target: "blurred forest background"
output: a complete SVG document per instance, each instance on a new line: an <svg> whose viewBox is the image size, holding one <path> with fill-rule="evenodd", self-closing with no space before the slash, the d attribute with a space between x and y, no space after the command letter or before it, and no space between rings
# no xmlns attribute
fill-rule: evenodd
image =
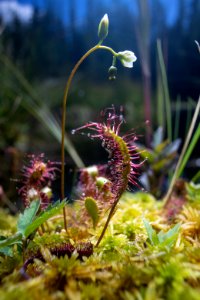
<svg viewBox="0 0 200 300"><path fill-rule="evenodd" d="M76 150L86 165L103 162L106 157L100 147L83 136L70 135L72 128L78 127L91 120L97 120L100 110L113 104L124 106L126 122L124 129L136 128L136 132L142 135L141 139L143 143L150 144L149 138L145 138L147 130L150 137L153 131L160 125L165 125L165 120L158 106L159 97L163 97L158 61L157 40L161 41L163 55L167 73L172 119L172 127L175 131L175 116L179 118L179 125L176 129L176 133L183 141L187 132L190 120L198 99L200 83L200 57L194 40L200 41L200 0L194 0L100 0L54 0L10 1L2 0L0 4L0 163L0 185L9 192L16 183L7 179L18 178L18 169L25 153L38 153L45 152L47 157L60 161L60 136L58 128L61 122L61 110L63 93L67 78L74 64L87 50L98 42L97 32L98 24L104 14L108 13L110 21L109 34L104 43L116 51L133 50L138 58L132 70L118 66L118 75L116 81L108 81L108 69L113 61L109 53L99 51L88 58L81 67L73 82L67 106L67 121L66 130L69 137L67 148L71 155L67 155L67 166L82 165ZM197 149L193 156L196 167L200 164L197 158L199 154ZM145 120L150 119L150 127L146 128ZM192 159L188 167L190 172L194 164ZM176 136L173 130L172 139Z"/></svg>

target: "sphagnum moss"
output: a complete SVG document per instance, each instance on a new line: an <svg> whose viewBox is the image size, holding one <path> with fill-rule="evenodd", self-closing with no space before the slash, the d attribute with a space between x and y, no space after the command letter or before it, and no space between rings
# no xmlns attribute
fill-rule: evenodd
<svg viewBox="0 0 200 300"><path fill-rule="evenodd" d="M199 255L199 244L196 239L188 239L186 229L189 220L180 216L188 214L184 209L178 219L180 227L177 235L172 236L173 242L168 248L162 241L152 244L142 219L146 219L152 225L156 235L161 236L161 232L167 234L174 226L165 223L165 217L162 213L162 205L146 193L140 192L134 195L127 192L122 198L117 211L110 224L103 240L99 247L94 249L94 254L87 259L77 260L78 254L74 253L70 258L66 256L59 258L55 255L45 256L41 260L37 260L27 272L33 277L26 280L19 273L20 263L16 263L18 255L15 251L13 258L9 262L16 270L10 276L4 268L9 259L1 257L1 269L6 271L1 273L1 288L0 293L1 299L13 299L22 298L37 299L38 295L43 299L77 299L75 297L82 299L129 299L130 295L135 299L153 299L189 299L198 299L200 290L199 281L200 272ZM35 238L35 242L29 245L28 252L35 248L34 243L39 247L50 248L66 241L66 235L63 231L63 237L55 233L45 234L44 236ZM160 229L153 225L157 215L160 220Z"/></svg>

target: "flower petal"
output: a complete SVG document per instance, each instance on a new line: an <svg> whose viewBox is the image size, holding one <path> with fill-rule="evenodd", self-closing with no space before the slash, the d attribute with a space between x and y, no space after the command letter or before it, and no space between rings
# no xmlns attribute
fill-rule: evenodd
<svg viewBox="0 0 200 300"><path fill-rule="evenodd" d="M134 63L137 59L137 58L134 53L134 52L127 50L126 50L122 52L118 52L117 58L119 59L124 67L132 68L133 66L133 61Z"/></svg>

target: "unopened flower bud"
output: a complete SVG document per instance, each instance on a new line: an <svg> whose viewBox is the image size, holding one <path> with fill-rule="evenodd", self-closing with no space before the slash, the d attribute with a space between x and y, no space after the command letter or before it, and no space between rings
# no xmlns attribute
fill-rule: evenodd
<svg viewBox="0 0 200 300"><path fill-rule="evenodd" d="M111 66L108 71L109 76L109 80L115 80L116 78L117 72L117 68L115 66Z"/></svg>
<svg viewBox="0 0 200 300"><path fill-rule="evenodd" d="M108 16L106 13L103 18L101 20L99 24L98 31L98 36L100 40L101 41L102 41L107 37L108 33L109 21Z"/></svg>
<svg viewBox="0 0 200 300"><path fill-rule="evenodd" d="M35 189L34 188L30 188L27 192L27 197L28 203L29 203L36 200L40 198L39 192Z"/></svg>
<svg viewBox="0 0 200 300"><path fill-rule="evenodd" d="M98 174L98 170L97 166L89 166L91 167L84 168L84 172L85 171L92 177L96 177Z"/></svg>
<svg viewBox="0 0 200 300"><path fill-rule="evenodd" d="M102 189L105 185L106 184L110 181L106 178L104 177L97 177L96 184L99 189Z"/></svg>
<svg viewBox="0 0 200 300"><path fill-rule="evenodd" d="M51 188L50 188L47 186L45 187L41 190L42 193L46 195L48 199L51 199L53 195Z"/></svg>

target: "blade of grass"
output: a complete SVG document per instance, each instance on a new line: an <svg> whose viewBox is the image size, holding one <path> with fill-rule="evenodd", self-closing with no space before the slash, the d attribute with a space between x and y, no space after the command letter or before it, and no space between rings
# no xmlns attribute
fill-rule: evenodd
<svg viewBox="0 0 200 300"><path fill-rule="evenodd" d="M33 102L34 101L30 102L29 100L22 101L22 106L28 110L30 114L32 114L37 120L43 124L46 128L56 139L60 144L61 142L61 133L60 126L55 118L48 109L48 107L40 107ZM65 144L65 148L74 161L76 163L77 167L81 168L85 167L82 161L76 151L73 145L68 137L66 135Z"/></svg>
<svg viewBox="0 0 200 300"><path fill-rule="evenodd" d="M19 82L24 89L32 99L32 101L30 105L26 105L28 104L23 101L21 103L28 111L30 113L40 121L57 140L57 141L61 142L61 128L50 111L47 109L44 114L44 112L43 108L40 108L41 104L41 102L38 97L33 88L26 78L24 76L20 70L16 67L8 57L2 54L1 53L0 58L0 59L5 66L12 72ZM71 157L79 169L80 168L84 167L84 164L81 159L69 138L69 137L66 136L65 143L65 148L68 153Z"/></svg>
<svg viewBox="0 0 200 300"><path fill-rule="evenodd" d="M192 114L192 110L193 102L191 98L189 98L187 102L187 111L186 122L185 131L185 135L186 137L189 127L190 122L191 124Z"/></svg>
<svg viewBox="0 0 200 300"><path fill-rule="evenodd" d="M200 111L200 95L198 101L198 102L193 116L187 136L180 155L175 171L173 176L167 193L164 199L164 205L166 206L168 202L170 196L175 182L181 174L185 166L194 147L199 137L200 131L200 124L199 124L195 133L193 136L191 144L190 142L197 119Z"/></svg>
<svg viewBox="0 0 200 300"><path fill-rule="evenodd" d="M164 123L164 99L163 95L162 86L160 70L158 63L158 57L157 59L157 77L156 75L157 83L157 91L156 89L157 97L157 118L158 126L163 128L163 131L165 126Z"/></svg>
<svg viewBox="0 0 200 300"><path fill-rule="evenodd" d="M191 181L195 183L196 182L197 182L200 177L200 169L191 180Z"/></svg>
<svg viewBox="0 0 200 300"><path fill-rule="evenodd" d="M176 105L175 118L174 136L174 140L176 140L178 138L179 130L180 119L181 103L181 99L179 95L176 101Z"/></svg>
<svg viewBox="0 0 200 300"><path fill-rule="evenodd" d="M163 90L165 102L166 113L167 129L167 133L169 141L172 141L172 126L171 107L169 94L168 83L167 78L165 65L163 55L162 53L161 42L160 40L157 40L157 49L159 64L161 73L161 77Z"/></svg>
<svg viewBox="0 0 200 300"><path fill-rule="evenodd" d="M194 148L197 142L200 137L200 124L199 124L196 130L188 147L181 164L177 174L177 177L178 179L181 175L187 163Z"/></svg>

